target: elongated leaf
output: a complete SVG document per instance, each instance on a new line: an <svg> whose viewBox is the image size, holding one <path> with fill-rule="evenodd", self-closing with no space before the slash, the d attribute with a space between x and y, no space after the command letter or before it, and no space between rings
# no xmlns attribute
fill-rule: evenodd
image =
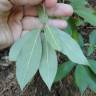
<svg viewBox="0 0 96 96"><path fill-rule="evenodd" d="M94 14L90 12L91 11L87 9L83 10L84 9L80 10L76 10L75 12L80 16L84 18L84 21L89 23L94 26L96 26L96 15L94 15Z"/></svg>
<svg viewBox="0 0 96 96"><path fill-rule="evenodd" d="M81 34L79 34L79 44L82 49L84 46L84 42L83 38Z"/></svg>
<svg viewBox="0 0 96 96"><path fill-rule="evenodd" d="M39 69L40 74L42 78L48 87L50 91L52 84L54 81L57 71L57 66L58 66L56 53L54 49L52 49L50 45L47 43L46 39L43 39L43 53L40 66Z"/></svg>
<svg viewBox="0 0 96 96"><path fill-rule="evenodd" d="M93 53L95 49L94 46L89 46L88 49L88 56L89 56Z"/></svg>
<svg viewBox="0 0 96 96"><path fill-rule="evenodd" d="M78 43L79 41L79 34L77 30L76 25L77 20L71 17L69 20L69 22L72 32L72 36Z"/></svg>
<svg viewBox="0 0 96 96"><path fill-rule="evenodd" d="M89 40L90 44L94 46L95 44L96 46L96 30L95 30L91 32L89 36Z"/></svg>
<svg viewBox="0 0 96 96"><path fill-rule="evenodd" d="M87 69L88 74L90 78L88 81L89 84L89 88L96 93L96 75L91 71Z"/></svg>
<svg viewBox="0 0 96 96"><path fill-rule="evenodd" d="M27 38L30 38L31 34L31 32L27 34L23 37L16 41L12 47L11 48L9 54L9 60L12 61L16 61L17 57L18 57L20 52L23 47L25 42L29 39Z"/></svg>
<svg viewBox="0 0 96 96"><path fill-rule="evenodd" d="M16 64L16 73L17 79L20 85L21 89L23 89L27 83L31 80L37 71L38 70L41 58L42 50L40 35L40 32L36 31L38 32L35 31L32 31L32 33L30 37L29 39L28 37L28 40L25 45L24 45L22 50L17 59Z"/></svg>
<svg viewBox="0 0 96 96"><path fill-rule="evenodd" d="M77 85L78 86L81 93L82 95L88 86L88 81L89 77L86 71L83 66L79 65L78 65L75 71L75 81Z"/></svg>
<svg viewBox="0 0 96 96"><path fill-rule="evenodd" d="M20 53L24 46L25 43L26 45L26 43L29 39L30 38L31 38L33 33L31 32L30 32L26 34L16 41L11 48L9 54L9 60L12 61L16 61ZM33 31L38 32L36 31L40 31L41 30L34 29Z"/></svg>
<svg viewBox="0 0 96 96"><path fill-rule="evenodd" d="M59 39L57 31L55 30L54 29L52 26L46 25L46 27L44 31L45 31L45 34L48 42L52 47L52 48L56 50L61 51L60 39L59 41L58 37Z"/></svg>
<svg viewBox="0 0 96 96"><path fill-rule="evenodd" d="M89 60L90 66L89 66L94 73L96 74L96 60Z"/></svg>
<svg viewBox="0 0 96 96"><path fill-rule="evenodd" d="M87 0L81 0L83 1L79 0L70 0L72 7L73 5L74 11L74 12L80 16L80 17L84 18L84 21L89 23L93 25L94 26L96 26L96 15L94 14L94 10L90 7L91 8L86 7L87 2L88 4Z"/></svg>
<svg viewBox="0 0 96 96"><path fill-rule="evenodd" d="M73 68L75 65L75 63L69 61L67 62L63 63L65 64L60 64L58 68L57 74L55 80L55 82L62 80L65 76L66 77Z"/></svg>
<svg viewBox="0 0 96 96"><path fill-rule="evenodd" d="M84 8L87 3L87 0L81 0L83 1L79 0L70 0L71 3L74 9L77 10L82 9L83 6Z"/></svg>
<svg viewBox="0 0 96 96"><path fill-rule="evenodd" d="M62 31L57 28L54 27L54 31L57 32L58 32L59 36L59 39L62 41L60 43L62 44L60 44L62 48L61 52L67 56L68 56L69 59L73 62L77 63L78 64L89 65L89 63L85 56L84 55L80 47L76 41L68 34Z"/></svg>
<svg viewBox="0 0 96 96"><path fill-rule="evenodd" d="M72 35L71 35L73 39L74 39L78 42L81 47L85 46L84 45L83 38L79 33L77 30L76 26L77 28L77 25L78 19L75 19L71 17L69 20L70 28L69 32L71 30Z"/></svg>
<svg viewBox="0 0 96 96"><path fill-rule="evenodd" d="M96 75L93 74L92 71L88 70L90 69L81 65L78 65L75 72L75 81L81 92L82 95L88 86L92 91L96 92Z"/></svg>

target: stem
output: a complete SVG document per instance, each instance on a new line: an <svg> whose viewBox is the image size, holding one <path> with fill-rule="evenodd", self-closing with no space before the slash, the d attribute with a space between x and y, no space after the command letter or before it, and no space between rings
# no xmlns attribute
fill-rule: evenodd
<svg viewBox="0 0 96 96"><path fill-rule="evenodd" d="M40 22L45 26L47 24L48 20L48 16L47 11L44 4L43 5L39 5L37 9L38 10L38 14Z"/></svg>

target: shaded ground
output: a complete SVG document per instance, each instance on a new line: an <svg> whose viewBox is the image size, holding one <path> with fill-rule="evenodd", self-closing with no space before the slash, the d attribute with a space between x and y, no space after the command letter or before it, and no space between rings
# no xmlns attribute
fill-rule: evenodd
<svg viewBox="0 0 96 96"><path fill-rule="evenodd" d="M70 75L65 79L55 84L54 85L51 92L49 92L47 88L41 79L38 73L37 74L33 82L30 83L28 87L27 85L23 92L21 92L21 91L18 84L16 80L15 71L15 64L11 63L7 60L8 49L7 49L5 50L3 51L5 52L0 52L0 96L80 96L80 94L74 83L74 79L72 74L70 72ZM82 33L81 33L84 38L85 42L89 41L88 40L88 36L90 32L90 31L94 29L92 26L86 25L87 26L80 27L79 30L82 30ZM95 94L89 90L87 90L84 95L85 96L96 96L96 94ZM90 0L91 5L95 7L96 5L96 0ZM96 58L96 54L94 53L92 57L92 58ZM63 60L63 57L60 57L60 60Z"/></svg>

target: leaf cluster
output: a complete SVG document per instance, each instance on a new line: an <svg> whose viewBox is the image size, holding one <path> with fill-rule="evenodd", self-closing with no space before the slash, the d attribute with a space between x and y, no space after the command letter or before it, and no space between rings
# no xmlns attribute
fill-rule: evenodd
<svg viewBox="0 0 96 96"><path fill-rule="evenodd" d="M61 80L67 76L75 66L74 78L75 82L79 89L81 93L82 96L83 94L87 88L89 88L93 91L96 92L96 70L95 72L96 68L96 60L92 58L91 59L91 55L95 52L96 48L96 13L95 15L96 11L94 9L89 6L88 0L68 0L73 7L75 12L74 12L75 17L72 17L68 19L69 22L69 26L66 31L68 33L77 41L82 49L82 51L85 46L87 48L87 52L86 55L87 59L89 62L89 66L87 66L75 64L69 61L64 63L65 64L59 65L57 74L56 79L56 81ZM81 26L84 26L86 23L89 24L92 29L89 35L89 42L85 43L83 38L81 34L80 33L80 29L78 32L77 28ZM64 2L64 0L59 0L60 2Z"/></svg>
<svg viewBox="0 0 96 96"><path fill-rule="evenodd" d="M88 87L95 92L96 92L96 61L88 57L90 57L90 56L94 51L96 47L96 30L93 30L90 35L89 38L89 43L87 44L84 43L82 35L78 32L77 27L78 26L84 25L86 22L94 26L96 26L96 16L94 13L95 11L91 8L85 6L89 3L85 0L69 0L74 9L76 17L75 19L72 17L68 19L69 25L69 27L65 30L61 30L55 27L51 26L47 24L48 18L48 16L45 9L41 7L38 7L38 12L40 20L44 25L44 28L42 29L33 29L32 32L30 32L26 34L15 43L10 50L9 57L10 60L16 62L16 73L17 79L20 85L21 89L23 89L26 85L26 84L32 80L35 74L36 74L38 70L43 80L50 90L54 81L56 82L61 80L67 76L74 67L75 67L75 69L74 76L76 85L79 87L81 94L85 93L84 92ZM56 53L57 51L63 53L63 55L64 55L68 57L68 61L58 65L58 62ZM88 45L88 51L86 57L84 54L82 50L85 46L86 45ZM64 2L65 1L61 0L60 2ZM84 79L85 77L85 81Z"/></svg>

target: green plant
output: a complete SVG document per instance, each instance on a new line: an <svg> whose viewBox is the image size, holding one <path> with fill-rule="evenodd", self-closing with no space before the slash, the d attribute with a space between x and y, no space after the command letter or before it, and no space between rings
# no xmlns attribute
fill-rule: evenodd
<svg viewBox="0 0 96 96"><path fill-rule="evenodd" d="M70 25L68 29L67 30L68 34L69 32L70 34L79 44L82 49L85 47L87 47L88 50L86 55L88 59L89 63L89 67L87 66L86 66L75 64L69 61L64 63L65 64L59 65L59 66L57 74L55 81L61 80L66 77L73 68L74 66L75 68L74 77L76 85L78 86L82 96L84 92L87 88L90 88L92 91L96 92L96 70L95 72L96 68L96 60L93 59L89 56L95 51L96 47L96 29L93 30L89 35L89 41L88 43L84 43L84 41L80 33L78 32L77 27L82 25L83 27L86 22L90 24L91 24L91 25L94 29L96 25L96 15L94 10L90 7L89 7L85 5L89 5L87 1L88 0L69 0L73 7L75 12L75 18L73 17L72 16L69 20L69 25Z"/></svg>
<svg viewBox="0 0 96 96"><path fill-rule="evenodd" d="M89 87L94 91L96 92L96 82L95 84L96 74L95 67L96 61L94 60L90 60L85 57L81 49L84 47L84 43L82 39L82 37L78 32L76 28L76 26L80 25L82 20L83 24L85 22L87 22L95 26L96 24L96 16L92 13L94 12L92 9L88 8L85 7L86 1L87 0L70 0L71 3L74 9L76 14L78 15L76 19L72 18L72 17L68 20L70 25L66 32L52 26L50 26L47 24L48 18L48 16L44 7L40 6L38 8L38 12L40 21L41 21L44 26L43 29L33 29L32 32L30 32L25 35L14 44L10 50L9 57L10 60L12 61L16 61L16 73L17 79L20 85L21 89L23 89L27 83L31 81L38 70L39 70L41 76L44 81L50 90L52 85L55 79L55 82L62 79L63 78L72 70L74 66L76 66L75 75L74 74L75 80L75 81L81 92L82 95L83 93L87 87ZM68 61L63 64L59 64L59 67L58 64L56 52L56 51L60 52L67 56L69 59ZM94 46L93 41L96 45L96 39L92 40L93 39L90 39L90 45ZM92 34L94 35L90 35L90 38L93 38L92 36L94 36L95 32ZM84 81L84 77L85 79L89 82ZM89 11L89 13L86 13L86 11ZM79 43L81 46L81 48L80 49ZM66 33L69 32L70 32L70 34Z"/></svg>

